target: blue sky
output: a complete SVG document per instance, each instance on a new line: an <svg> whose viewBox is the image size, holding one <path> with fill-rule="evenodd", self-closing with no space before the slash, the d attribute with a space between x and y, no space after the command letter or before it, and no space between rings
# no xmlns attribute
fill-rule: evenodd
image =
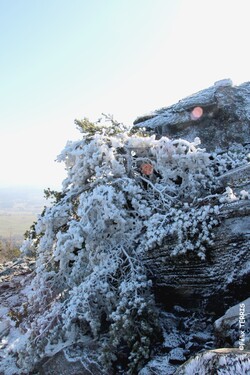
<svg viewBox="0 0 250 375"><path fill-rule="evenodd" d="M102 112L113 114L117 120L130 124L137 116L163 106L167 106L188 95L210 85L221 78L231 78L235 84L250 80L250 56L249 47L250 25L248 19L250 5L248 0L60 0L0 0L0 133L1 137L0 158L0 186L31 185L59 187L64 175L63 167L54 161L68 140L80 137L74 126L74 118L88 117L94 121Z"/></svg>

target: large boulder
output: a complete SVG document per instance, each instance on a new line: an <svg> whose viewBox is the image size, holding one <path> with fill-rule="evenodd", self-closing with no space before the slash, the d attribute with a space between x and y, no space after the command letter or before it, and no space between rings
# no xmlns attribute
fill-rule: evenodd
<svg viewBox="0 0 250 375"><path fill-rule="evenodd" d="M163 315L162 326L165 333L162 347L143 370L140 374L174 374L172 366L178 365L171 362L171 354L176 354L174 336L181 337L185 345L178 343L178 354L183 353L187 358L199 353L179 367L175 374L209 374L216 370L228 374L247 374L250 370L250 358L248 337L249 333L249 299L244 300L249 297L250 275L250 235L250 203L247 193L243 200L235 199L221 205L217 217L219 224L213 228L213 243L207 247L206 259L202 259L191 251L173 258L169 250L176 245L176 237L168 236L163 244L146 252L143 258L154 280L155 295L158 302L166 311ZM200 203L213 206L218 203L217 198L223 191L238 195L244 194L250 188L250 166L249 162L250 142L250 82L234 88L230 80L222 80L211 87L189 97L172 106L158 110L148 115L140 117L134 122L134 126L145 128L148 132L176 139L182 138L192 141L199 136L202 146L211 154L211 160L226 156L229 161L228 170L218 174L217 185L212 195L205 197ZM245 309L244 337L240 335L239 325L240 309L244 303ZM248 159L242 165L237 164L237 158L242 151ZM176 311L176 304L184 306ZM225 346L232 349L216 349ZM167 324L171 315L171 324ZM204 349L213 349L205 352Z"/></svg>
<svg viewBox="0 0 250 375"><path fill-rule="evenodd" d="M72 345L63 349L55 354L49 358L44 358L41 363L37 365L35 371L37 371L39 375L54 375L58 374L63 375L112 375L106 373L103 369L98 362L98 344L90 340L86 340L86 343L80 343Z"/></svg>
<svg viewBox="0 0 250 375"><path fill-rule="evenodd" d="M226 311L224 315L215 321L214 326L215 330L215 334L217 346L221 346L236 347L242 350L250 350L250 298L249 298L233 306Z"/></svg>
<svg viewBox="0 0 250 375"><path fill-rule="evenodd" d="M200 138L203 146L208 150L217 150L227 148L230 143L236 142L242 144L250 141L250 132L249 128L250 122L250 81L239 86L233 86L231 81L226 79L221 81L216 82L213 86L188 97L171 106L159 109L149 114L137 118L133 124L137 127L144 127L160 135L164 135L173 138L182 138L191 141L196 137Z"/></svg>
<svg viewBox="0 0 250 375"><path fill-rule="evenodd" d="M248 351L242 352L237 349L231 349L224 348L208 351L203 352L197 355L178 368L174 375L191 375L195 374L199 375L212 374L239 375L246 375L250 373L250 352Z"/></svg>
<svg viewBox="0 0 250 375"><path fill-rule="evenodd" d="M183 256L174 257L170 255L169 248L174 247L176 238L168 236L164 244L145 253L144 260L153 275L156 295L160 302L166 304L183 303L187 305L198 305L206 300L213 310L221 314L232 304L241 299L246 298L250 281L249 265L250 261L249 249L250 245L249 229L250 225L250 199L243 199L229 202L223 206L218 214L219 225L213 229L214 241L213 245L208 246L206 260L200 258L191 252L187 253ZM150 132L156 132L159 137L164 136L176 139L183 138L192 142L196 136L201 139L201 147L205 147L210 153L212 159L226 156L229 163L228 170L217 177L217 188L214 195L206 197L201 204L209 204L213 207L216 203L216 194L232 189L235 194L242 195L242 189L248 190L250 186L250 165L249 161L250 149L250 81L239 86L233 86L231 80L223 80L216 83L211 87L182 100L172 106L160 109L148 115L139 117L134 123L134 127L141 127ZM241 165L237 165L237 158L239 154L244 154L248 161Z"/></svg>
<svg viewBox="0 0 250 375"><path fill-rule="evenodd" d="M220 221L220 225L214 229L214 241L212 246L208 250L206 260L202 260L196 255L192 253L188 253L182 256L172 257L169 252L169 248L171 239L167 239L165 246L160 246L146 253L144 260L153 275L156 295L158 300L165 305L172 305L178 303L188 306L200 306L201 302L207 301L209 308L221 315L234 301L246 298L249 292L250 278L249 268L250 256L249 252L250 244L249 234L250 222L250 200L245 200L229 204L224 207L219 215Z"/></svg>

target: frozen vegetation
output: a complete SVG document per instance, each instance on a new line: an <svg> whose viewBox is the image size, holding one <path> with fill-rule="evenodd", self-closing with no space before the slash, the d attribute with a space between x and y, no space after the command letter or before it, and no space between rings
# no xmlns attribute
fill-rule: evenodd
<svg viewBox="0 0 250 375"><path fill-rule="evenodd" d="M233 168L247 167L249 160L249 151L243 146L233 146L226 152L209 152L199 147L200 139L196 138L191 142L181 139L172 140L164 136L158 139L140 129L132 131L113 121L93 124L86 120L76 122L83 136L79 141L69 142L57 159L65 164L68 175L63 184L62 192L48 192L55 200L54 204L43 211L22 247L22 253L36 256L35 274L29 287L25 289L26 300L18 312L13 310L9 315L10 334L2 339L0 354L0 372L6 375L27 374L35 369L43 358L57 353L60 349L91 340L97 343L96 358L92 359L106 373L136 374L148 360L155 344L163 339L158 318L158 309L154 300L151 277L142 260L144 253L159 246L168 238L175 238L168 250L172 257L191 252L197 254L200 259L205 260L207 248L213 244L213 228L219 225L219 212L225 205L249 198L249 192L243 189L238 192L229 187L221 190L221 178Z"/></svg>

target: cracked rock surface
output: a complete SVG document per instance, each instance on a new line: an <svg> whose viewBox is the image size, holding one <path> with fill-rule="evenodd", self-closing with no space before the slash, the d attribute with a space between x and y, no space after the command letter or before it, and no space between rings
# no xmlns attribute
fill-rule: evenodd
<svg viewBox="0 0 250 375"><path fill-rule="evenodd" d="M217 82L212 86L188 97L171 106L159 109L147 115L138 117L133 124L137 127L144 127L160 135L164 135L170 138L182 138L191 141L197 136L201 139L201 146L206 148L208 151L228 148L228 145L235 142L242 144L250 141L249 127L250 121L250 81L238 86L233 86L231 80L223 80ZM192 114L194 109L198 107L202 109L202 115L195 119Z"/></svg>

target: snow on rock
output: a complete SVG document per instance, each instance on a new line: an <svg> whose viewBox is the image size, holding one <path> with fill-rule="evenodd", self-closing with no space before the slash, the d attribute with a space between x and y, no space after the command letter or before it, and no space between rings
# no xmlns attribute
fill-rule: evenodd
<svg viewBox="0 0 250 375"><path fill-rule="evenodd" d="M223 80L216 81L214 84L215 87L223 87L232 86L233 84L232 80L230 79L221 79Z"/></svg>
<svg viewBox="0 0 250 375"><path fill-rule="evenodd" d="M86 375L110 375L102 368L98 362L99 350L98 344L90 340L85 340L87 342L70 345L66 348L58 351L56 354L51 357L45 358L39 363L36 366L35 371L42 375L54 375L58 374L63 375L79 375L77 374Z"/></svg>
<svg viewBox="0 0 250 375"><path fill-rule="evenodd" d="M162 355L164 356L156 356L150 361L148 363L143 369L139 371L138 375L163 375L161 374L168 375L173 375L176 369L176 366L171 365L169 362L169 358L170 357Z"/></svg>
<svg viewBox="0 0 250 375"><path fill-rule="evenodd" d="M10 261L0 265L0 336L0 373L4 375L14 375L19 373L19 370L15 361L10 353L14 354L23 348L26 342L28 335L28 330L26 333L21 330L21 318L22 314L25 310L28 296L30 292L30 283L34 265L34 260L27 258L21 258L17 261ZM23 373L25 373L25 368L23 368Z"/></svg>
<svg viewBox="0 0 250 375"><path fill-rule="evenodd" d="M186 360L185 352L183 348L179 348L179 347L171 350L169 354L169 362L173 364L179 364L185 362Z"/></svg>
<svg viewBox="0 0 250 375"><path fill-rule="evenodd" d="M180 332L173 332L169 333L165 332L163 334L164 339L163 346L164 348L169 349L176 348L180 346L184 346L185 343L181 335L180 336Z"/></svg>
<svg viewBox="0 0 250 375"><path fill-rule="evenodd" d="M183 138L189 140L199 137L201 140L201 146L209 150L217 150L227 148L229 144L236 143L240 144L250 141L250 131L249 127L250 121L250 81L239 86L233 86L231 80L226 79L216 82L213 86L201 91L186 98L171 106L154 111L149 115L145 115L136 119L134 123L135 127L143 127L150 129L159 134L167 136L171 138ZM197 107L202 108L203 114L198 120L192 118L192 111Z"/></svg>
<svg viewBox="0 0 250 375"><path fill-rule="evenodd" d="M215 373L221 375L246 375L250 373L250 352L241 352L240 350L223 348L215 350L207 351L200 353L188 360L188 361L178 368L174 375L202 375Z"/></svg>
<svg viewBox="0 0 250 375"><path fill-rule="evenodd" d="M200 343L205 343L210 341L212 337L211 336L211 335L206 332L196 332L191 335L192 339L193 339Z"/></svg>
<svg viewBox="0 0 250 375"><path fill-rule="evenodd" d="M34 254L34 264L22 260L0 267L1 319L0 374L19 375L42 371L46 375L66 372L73 374L81 373L124 374L172 374L184 359L204 349L215 349L214 322L227 308L249 296L250 259L249 254L250 187L249 172L250 137L249 84L234 87L227 82L223 82L137 121L137 126L129 130L112 120L110 126L90 123L87 119L76 122L82 133L82 140L68 143L58 158L65 166L68 174L61 192L48 192L55 202L43 211L22 247L23 254ZM248 362L247 357L239 357L236 367ZM212 359L215 352L208 352L205 360ZM139 129L141 125L146 127L146 131ZM148 134L150 129L157 134Z"/></svg>
<svg viewBox="0 0 250 375"><path fill-rule="evenodd" d="M219 346L225 342L231 346L239 348L239 347L243 350L250 350L250 298L249 298L235 305L227 310L224 315L215 321L214 325L217 344Z"/></svg>

